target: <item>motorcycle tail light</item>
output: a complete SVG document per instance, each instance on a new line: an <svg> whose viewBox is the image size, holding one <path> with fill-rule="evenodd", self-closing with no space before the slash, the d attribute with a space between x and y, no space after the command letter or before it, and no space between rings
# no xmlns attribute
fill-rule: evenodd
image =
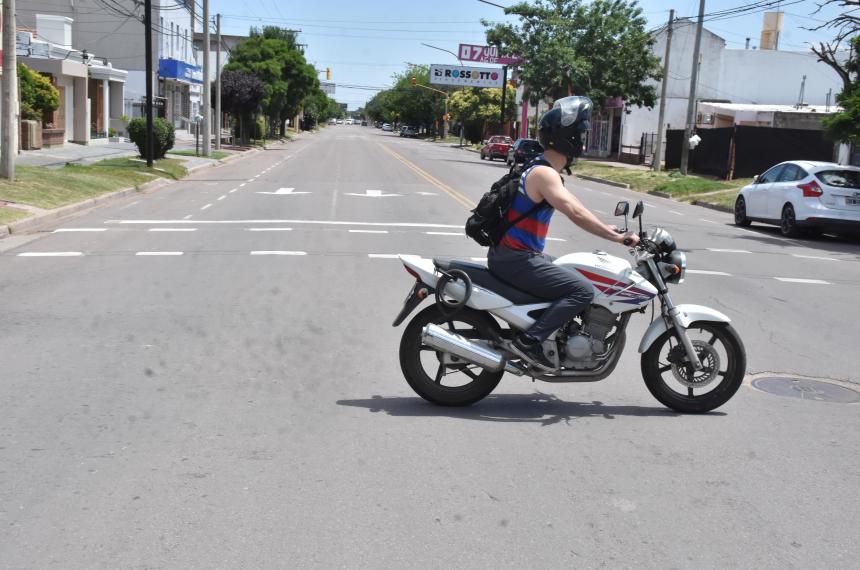
<svg viewBox="0 0 860 570"><path fill-rule="evenodd" d="M808 183L804 184L797 185L802 191L804 197L820 197L823 193L823 191L816 181L814 180Z"/></svg>
<svg viewBox="0 0 860 570"><path fill-rule="evenodd" d="M420 281L421 278L417 272L408 266L404 264L404 267L407 272L418 280Z"/></svg>

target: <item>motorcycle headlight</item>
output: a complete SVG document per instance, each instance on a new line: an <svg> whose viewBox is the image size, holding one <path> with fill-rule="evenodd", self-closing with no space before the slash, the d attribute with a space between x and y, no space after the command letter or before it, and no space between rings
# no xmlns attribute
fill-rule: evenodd
<svg viewBox="0 0 860 570"><path fill-rule="evenodd" d="M649 238L657 247L660 253L670 253L676 250L677 247L675 242L669 232L662 228L656 228L649 236Z"/></svg>
<svg viewBox="0 0 860 570"><path fill-rule="evenodd" d="M666 278L666 282L669 283L679 284L684 282L686 271L686 256L684 252L678 250L674 250L665 257L664 263L676 266L679 270Z"/></svg>

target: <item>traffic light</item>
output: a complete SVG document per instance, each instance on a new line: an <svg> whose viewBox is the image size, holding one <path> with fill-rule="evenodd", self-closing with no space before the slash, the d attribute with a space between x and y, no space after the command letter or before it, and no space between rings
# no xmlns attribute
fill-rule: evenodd
<svg viewBox="0 0 860 570"><path fill-rule="evenodd" d="M411 79L411 83L413 87L417 85L417 78L414 76L412 76Z"/></svg>
<svg viewBox="0 0 860 570"><path fill-rule="evenodd" d="M328 82L331 78L331 71L330 67L327 67L326 70L326 79Z"/></svg>

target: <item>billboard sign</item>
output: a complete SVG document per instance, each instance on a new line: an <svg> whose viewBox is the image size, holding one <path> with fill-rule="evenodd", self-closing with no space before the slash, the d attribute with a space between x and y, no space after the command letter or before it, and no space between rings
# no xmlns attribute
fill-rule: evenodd
<svg viewBox="0 0 860 570"><path fill-rule="evenodd" d="M459 44L459 57L461 60L485 63L507 65L519 65L522 61L519 57L511 56L500 56L498 50L498 46L486 46L467 44Z"/></svg>
<svg viewBox="0 0 860 570"><path fill-rule="evenodd" d="M466 87L501 88L503 84L503 79L501 71L497 68L487 68L467 67L455 65L443 65L435 64L430 66L430 83L442 85L446 85Z"/></svg>

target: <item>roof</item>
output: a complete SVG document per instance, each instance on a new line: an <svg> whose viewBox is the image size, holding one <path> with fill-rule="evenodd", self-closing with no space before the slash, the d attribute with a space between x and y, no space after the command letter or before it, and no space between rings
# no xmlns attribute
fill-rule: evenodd
<svg viewBox="0 0 860 570"><path fill-rule="evenodd" d="M771 112L794 113L834 113L838 112L842 109L835 105L831 105L829 112L825 106L811 105L806 105L799 108L793 105L765 104L724 103L718 102L700 101L699 105L707 105L714 108L728 111L753 112Z"/></svg>

